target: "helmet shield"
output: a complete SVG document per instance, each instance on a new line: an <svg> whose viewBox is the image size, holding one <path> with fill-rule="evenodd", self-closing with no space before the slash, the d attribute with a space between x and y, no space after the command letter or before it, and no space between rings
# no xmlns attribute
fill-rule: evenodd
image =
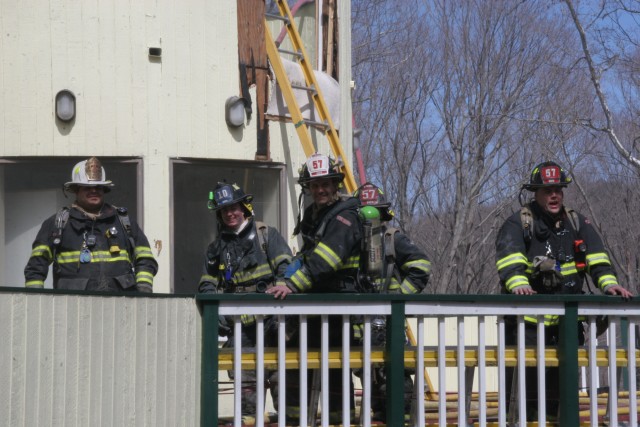
<svg viewBox="0 0 640 427"><path fill-rule="evenodd" d="M106 180L106 173L99 160L95 156L88 159L77 163L72 170L71 181L64 184L65 190L72 191L79 186L102 186L105 192L109 192L114 185L111 180Z"/></svg>
<svg viewBox="0 0 640 427"><path fill-rule="evenodd" d="M340 172L336 163L331 157L318 153L316 153L309 157L299 170L299 178L298 183L304 188L308 188L309 182L315 179L325 178L337 180L340 184L344 178L344 174Z"/></svg>
<svg viewBox="0 0 640 427"><path fill-rule="evenodd" d="M565 187L572 181L565 170L556 163L550 161L541 163L532 170L529 183L522 186L529 191L534 191L540 188L557 186L561 187Z"/></svg>
<svg viewBox="0 0 640 427"><path fill-rule="evenodd" d="M353 194L353 196L358 198L361 206L372 206L378 208L380 212L380 217L382 221L391 221L395 215L392 209L390 209L390 203L387 201L383 191L377 186L369 182L367 182L358 188Z"/></svg>

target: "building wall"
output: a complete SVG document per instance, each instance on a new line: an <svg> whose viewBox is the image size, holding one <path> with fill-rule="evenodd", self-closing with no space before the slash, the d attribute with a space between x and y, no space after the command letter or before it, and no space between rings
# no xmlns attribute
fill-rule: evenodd
<svg viewBox="0 0 640 427"><path fill-rule="evenodd" d="M224 105L227 97L240 95L238 43L238 7L236 1L179 0L159 0L151 2L124 0L109 2L67 0L27 1L0 0L0 158L61 156L138 157L142 159L141 222L152 246L166 248L156 253L160 267L155 283L155 292L171 292L171 258L172 232L171 159L182 158L204 159L255 160L257 151L256 113L239 129L229 128L225 123ZM270 162L286 165L285 236L291 236L297 213L297 169L305 159L292 124L269 122ZM56 94L65 88L75 93L77 108L75 120L68 124L55 119L54 102ZM315 132L319 152L331 152L323 135ZM251 87L252 111L258 112L256 87ZM163 49L160 59L149 55L150 47ZM264 0L241 0L245 10L248 3L264 4ZM349 126L343 131L350 148L350 130ZM34 207L26 206L14 209L24 211ZM346 84L345 104L350 90ZM299 242L291 240L294 250ZM349 157L352 149L345 147Z"/></svg>
<svg viewBox="0 0 640 427"><path fill-rule="evenodd" d="M0 426L92 426L99 425L122 426L200 426L201 319L193 298L120 297L52 294L38 294L2 292L0 296L0 337L3 343L0 347L0 385Z"/></svg>

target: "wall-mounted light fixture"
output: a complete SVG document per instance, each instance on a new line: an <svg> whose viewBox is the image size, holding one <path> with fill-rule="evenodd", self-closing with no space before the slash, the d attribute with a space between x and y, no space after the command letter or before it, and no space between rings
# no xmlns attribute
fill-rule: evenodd
<svg viewBox="0 0 640 427"><path fill-rule="evenodd" d="M243 125L245 120L245 103L244 99L236 96L231 96L226 100L225 105L225 118L226 122L229 127L239 127Z"/></svg>
<svg viewBox="0 0 640 427"><path fill-rule="evenodd" d="M56 117L60 120L64 122L68 122L72 121L75 117L76 111L76 100L75 95L70 91L65 89L58 92L55 99L55 111Z"/></svg>

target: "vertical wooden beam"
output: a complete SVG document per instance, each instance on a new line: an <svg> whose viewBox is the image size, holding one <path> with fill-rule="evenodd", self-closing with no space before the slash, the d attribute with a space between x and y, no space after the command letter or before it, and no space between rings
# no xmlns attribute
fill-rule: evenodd
<svg viewBox="0 0 640 427"><path fill-rule="evenodd" d="M265 0L237 0L238 42L238 54L240 71L244 73L249 87L256 85L256 104L257 111L253 112L258 134L255 160L270 160L270 152L268 128L265 114L268 101L269 80L269 70L266 51L264 22L265 10ZM240 81L240 93L243 93Z"/></svg>

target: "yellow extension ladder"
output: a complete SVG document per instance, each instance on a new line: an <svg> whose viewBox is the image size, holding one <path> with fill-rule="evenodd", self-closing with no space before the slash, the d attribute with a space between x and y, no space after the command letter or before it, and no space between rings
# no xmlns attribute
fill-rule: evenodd
<svg viewBox="0 0 640 427"><path fill-rule="evenodd" d="M276 78L288 107L291 118L307 158L315 152L307 123L322 126L329 142L334 156L338 161L341 172L345 174L344 183L347 191L351 194L357 189L356 182L352 170L348 164L337 132L334 126L311 65L301 40L301 38L286 0L275 0L280 14L269 14L265 15L265 34L267 54L274 71ZM321 122L317 123L306 121L303 117L293 92L294 87L298 89L307 90L311 94L317 112ZM280 56L280 52L293 55L301 66L307 87L292 86L286 72ZM276 46L267 22L266 17L274 18L283 21L291 43L294 51L282 50Z"/></svg>

